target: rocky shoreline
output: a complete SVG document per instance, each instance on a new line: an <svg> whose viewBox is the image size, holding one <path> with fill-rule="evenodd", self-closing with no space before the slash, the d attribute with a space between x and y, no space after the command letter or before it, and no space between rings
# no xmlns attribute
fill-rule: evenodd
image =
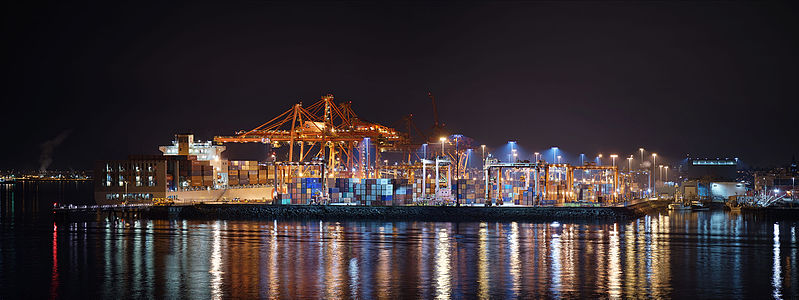
<svg viewBox="0 0 799 300"><path fill-rule="evenodd" d="M169 217L183 219L194 219L253 220L278 219L361 220L407 220L430 221L494 221L583 220L633 219L642 216L650 210L661 206L654 203L643 203L626 207L460 207L412 206L361 206L279 205L240 204L234 205L212 204L204 204L191 206L166 208L152 208L151 213L152 217L160 216L160 218ZM169 213L163 212L170 209Z"/></svg>
<svg viewBox="0 0 799 300"><path fill-rule="evenodd" d="M271 220L275 219L286 220L296 219L303 220L386 220L405 221L445 221L449 222L472 221L519 221L523 222L546 221L574 221L629 220L637 218L655 209L665 207L666 203L659 201L649 201L625 207L463 207L441 206L341 206L242 204L200 204L188 206L158 206L132 211L97 212L87 211L60 212L56 216L57 220L73 222L78 221L94 221L111 217L125 219L174 219L197 220Z"/></svg>

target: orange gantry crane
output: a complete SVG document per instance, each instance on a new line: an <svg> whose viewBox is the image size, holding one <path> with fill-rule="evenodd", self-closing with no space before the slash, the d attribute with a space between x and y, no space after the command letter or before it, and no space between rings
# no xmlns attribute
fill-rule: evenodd
<svg viewBox="0 0 799 300"><path fill-rule="evenodd" d="M269 143L276 148L288 144L288 161L295 162L295 147L299 146L299 162L307 161L311 154L315 160L327 160L328 170L335 174L341 172L351 172L359 162L368 163L360 157L368 157L368 149L372 147L377 149L374 161L379 161L380 149L395 149L409 143L407 135L385 126L361 120L352 109L351 102L334 103L334 95L328 94L313 104L305 108L301 102L269 121L251 130L237 132L232 136L215 136L214 141L218 143ZM356 151L362 151L361 155L355 155ZM361 177L370 175L361 173Z"/></svg>

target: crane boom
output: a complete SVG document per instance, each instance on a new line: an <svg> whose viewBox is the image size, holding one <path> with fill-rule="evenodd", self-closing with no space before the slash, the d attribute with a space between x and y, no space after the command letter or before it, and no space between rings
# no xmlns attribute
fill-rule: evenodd
<svg viewBox="0 0 799 300"><path fill-rule="evenodd" d="M435 98L430 91L429 93L428 91L428 96L431 100L433 109L434 123L434 128L438 129L440 126L438 112L436 103Z"/></svg>

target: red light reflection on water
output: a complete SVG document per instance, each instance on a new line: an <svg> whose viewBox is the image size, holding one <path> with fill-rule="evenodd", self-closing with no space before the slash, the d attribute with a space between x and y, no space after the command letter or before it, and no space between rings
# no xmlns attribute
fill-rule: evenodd
<svg viewBox="0 0 799 300"><path fill-rule="evenodd" d="M58 252L57 238L58 234L57 230L57 226L54 222L53 230L52 251L52 267L51 278L50 295L50 299L53 299L57 298L57 292L59 284L58 258L57 256Z"/></svg>

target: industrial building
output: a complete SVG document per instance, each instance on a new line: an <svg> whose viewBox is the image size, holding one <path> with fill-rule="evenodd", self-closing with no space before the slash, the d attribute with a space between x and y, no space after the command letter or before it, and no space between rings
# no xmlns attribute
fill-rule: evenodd
<svg viewBox="0 0 799 300"><path fill-rule="evenodd" d="M676 197L681 200L688 201L725 202L732 196L742 196L747 195L747 187L744 182L736 181L738 163L738 159L720 158L713 159L703 158L688 158L682 168L685 178L676 191Z"/></svg>

